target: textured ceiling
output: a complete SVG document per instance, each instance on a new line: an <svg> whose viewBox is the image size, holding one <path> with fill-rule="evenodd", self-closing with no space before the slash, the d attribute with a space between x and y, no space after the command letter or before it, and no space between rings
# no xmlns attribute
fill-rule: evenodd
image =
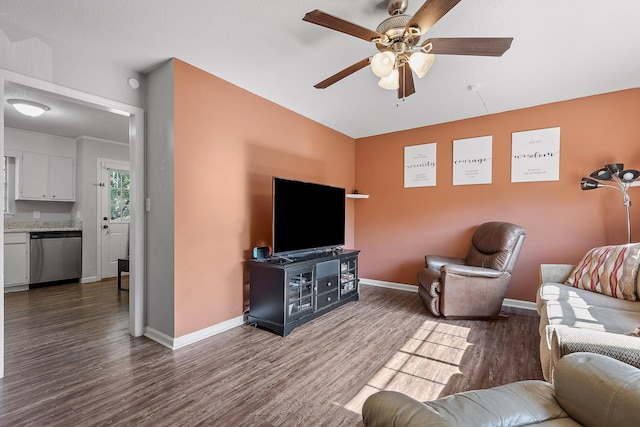
<svg viewBox="0 0 640 427"><path fill-rule="evenodd" d="M371 29L388 16L381 0L258 1L164 0L66 0L46 1L2 0L0 4L0 25L12 30L6 32L13 38L36 36L51 47L62 45L139 72L147 72L170 57L176 57L296 112L354 138L379 134L640 86L640 2L636 0L597 1L593 0L463 0L428 31L425 37L514 37L512 48L499 58L439 55L429 73L415 83L416 94L399 101L395 93L377 87L377 78L366 68L323 90L313 88L314 84L358 61L377 53L374 46L362 40L302 21L305 13L316 8ZM418 1L410 1L408 13L414 13L422 3Z"/></svg>
<svg viewBox="0 0 640 427"><path fill-rule="evenodd" d="M6 85L5 90L5 100L14 99L24 99L41 103L51 108L43 115L36 118L28 117L19 113L5 101L5 126L28 131L46 133L71 138L76 138L80 136L88 136L100 139L124 143L129 143L128 117L93 108L87 107L66 99L33 89L14 85Z"/></svg>

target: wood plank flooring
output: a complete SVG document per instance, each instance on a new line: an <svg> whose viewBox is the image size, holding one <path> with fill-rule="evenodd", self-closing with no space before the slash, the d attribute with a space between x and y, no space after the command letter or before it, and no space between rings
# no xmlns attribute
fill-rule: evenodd
<svg viewBox="0 0 640 427"><path fill-rule="evenodd" d="M128 336L128 292L118 292L115 279L91 284L70 284L5 295L6 377L0 381L0 425L77 426L127 425L160 426L202 425L221 426L354 426L360 421L360 407L367 396L379 389L399 390L423 401L469 389L485 388L523 379L542 379L538 358L537 316L511 313L505 321L448 321L431 318L415 293L362 285L361 298L298 328L285 338L248 326L238 327L174 352L146 338Z"/></svg>

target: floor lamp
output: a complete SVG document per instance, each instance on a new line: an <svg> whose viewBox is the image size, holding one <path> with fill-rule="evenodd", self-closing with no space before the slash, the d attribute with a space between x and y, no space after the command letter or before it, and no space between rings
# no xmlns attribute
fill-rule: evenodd
<svg viewBox="0 0 640 427"><path fill-rule="evenodd" d="M631 243L630 222L629 207L631 203L628 193L628 189L633 182L640 180L640 171L629 169L625 170L623 163L614 163L605 165L605 167L592 172L589 177L583 177L581 181L581 190L591 190L603 187L613 188L619 191L623 194L623 200L626 211L627 229L627 243ZM610 182L617 184L617 186L608 184Z"/></svg>

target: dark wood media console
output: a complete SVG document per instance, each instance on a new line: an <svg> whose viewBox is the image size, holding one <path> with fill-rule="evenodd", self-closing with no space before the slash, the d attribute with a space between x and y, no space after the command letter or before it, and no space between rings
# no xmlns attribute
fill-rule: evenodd
<svg viewBox="0 0 640 427"><path fill-rule="evenodd" d="M308 255L297 258L284 259L250 260L250 309L247 324L253 324L282 336L288 335L294 328L307 322L350 301L359 300L358 269L358 258L359 250L342 250Z"/></svg>

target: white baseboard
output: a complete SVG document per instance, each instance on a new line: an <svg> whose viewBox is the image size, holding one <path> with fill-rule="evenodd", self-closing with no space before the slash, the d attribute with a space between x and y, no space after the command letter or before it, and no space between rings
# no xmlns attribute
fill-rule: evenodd
<svg viewBox="0 0 640 427"><path fill-rule="evenodd" d="M520 300L512 299L505 298L503 302L503 306L514 308L516 308L533 311L537 312L536 304L533 302Z"/></svg>
<svg viewBox="0 0 640 427"><path fill-rule="evenodd" d="M363 278L360 278L359 284L364 285L374 286L407 291L418 293L418 286L393 282L383 281ZM536 304L532 302L512 299L505 299L503 302L503 306L507 307L516 308L533 311L536 311Z"/></svg>
<svg viewBox="0 0 640 427"><path fill-rule="evenodd" d="M29 290L29 286L28 284L24 284L24 285L5 286L4 291L4 293L14 292L21 291Z"/></svg>
<svg viewBox="0 0 640 427"><path fill-rule="evenodd" d="M173 349L173 338L165 334L147 326L144 331L143 335L152 340L170 349Z"/></svg>
<svg viewBox="0 0 640 427"><path fill-rule="evenodd" d="M84 277L80 279L80 283L82 284L89 283L97 282L98 281L97 276L91 276L89 277Z"/></svg>
<svg viewBox="0 0 640 427"><path fill-rule="evenodd" d="M192 333L179 337L173 338L150 327L146 327L144 334L147 337L170 349L175 350L189 345L220 333L230 329L244 324L244 316L239 316Z"/></svg>
<svg viewBox="0 0 640 427"><path fill-rule="evenodd" d="M365 285L381 287L394 289L407 291L414 292L418 293L418 286L398 283L362 278L360 278L359 283Z"/></svg>

